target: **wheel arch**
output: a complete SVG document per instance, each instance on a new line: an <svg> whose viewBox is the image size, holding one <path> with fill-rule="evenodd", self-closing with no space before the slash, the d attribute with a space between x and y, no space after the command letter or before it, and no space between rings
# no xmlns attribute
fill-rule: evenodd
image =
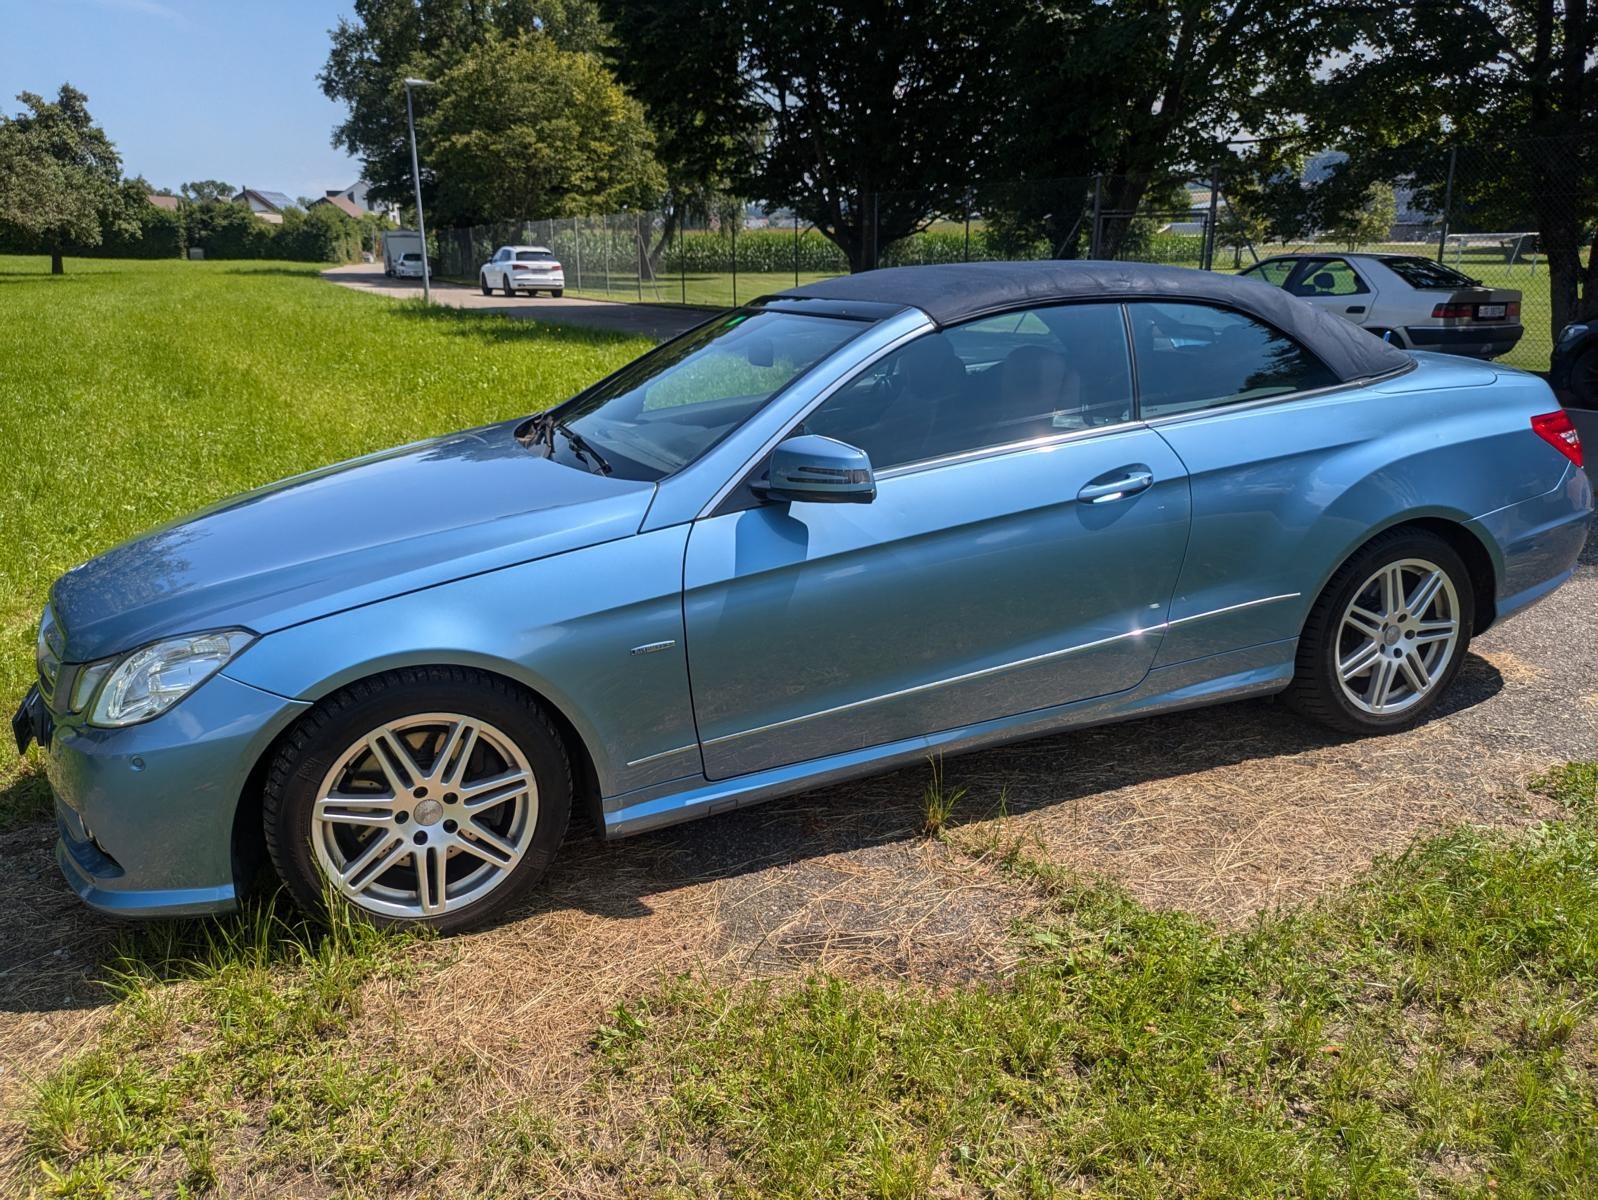
<svg viewBox="0 0 1598 1200"><path fill-rule="evenodd" d="M1446 542L1465 563L1472 585L1473 599L1471 627L1473 636L1487 630L1496 619L1498 569L1495 558L1485 541L1469 527L1465 519L1451 514L1405 514L1371 531L1344 551L1325 573L1305 610L1306 621L1314 604L1324 592L1329 582L1343 566L1378 538L1399 531L1413 529L1430 533Z"/></svg>
<svg viewBox="0 0 1598 1200"><path fill-rule="evenodd" d="M347 688L404 668L448 667L472 671L501 681L529 697L546 715L560 737L572 768L574 800L588 815L597 833L603 834L601 792L594 758L575 722L550 696L515 673L469 658L434 656L403 663L367 664L365 669L342 673L323 682L303 698L311 703L266 744L250 767L236 805L232 833L232 855L235 884L241 896L249 890L268 862L263 824L263 795L267 772L283 744L310 714L330 697Z"/></svg>

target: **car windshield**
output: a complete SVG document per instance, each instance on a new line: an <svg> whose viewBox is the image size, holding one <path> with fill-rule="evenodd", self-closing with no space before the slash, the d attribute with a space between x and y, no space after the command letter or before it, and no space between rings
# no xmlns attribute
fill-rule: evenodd
<svg viewBox="0 0 1598 1200"><path fill-rule="evenodd" d="M1381 259L1382 263L1416 290L1449 290L1477 285L1478 281L1452 268L1432 260L1415 256L1395 256Z"/></svg>
<svg viewBox="0 0 1598 1200"><path fill-rule="evenodd" d="M538 428L548 454L577 467L602 466L620 478L654 481L683 468L718 443L800 375L870 327L869 322L745 308L723 316L686 333L626 367L558 411L554 428Z"/></svg>
<svg viewBox="0 0 1598 1200"><path fill-rule="evenodd" d="M401 261L406 262L419 262L421 258L420 254L415 252L401 254Z"/></svg>

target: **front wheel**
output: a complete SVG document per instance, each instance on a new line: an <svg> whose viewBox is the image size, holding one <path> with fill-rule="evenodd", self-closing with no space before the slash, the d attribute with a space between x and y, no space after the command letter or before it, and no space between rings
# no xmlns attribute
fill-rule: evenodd
<svg viewBox="0 0 1598 1200"><path fill-rule="evenodd" d="M450 934L478 925L502 913L543 876L567 828L572 794L570 767L559 737L534 699L497 677L457 668L399 670L353 685L318 705L290 734L273 762L262 797L266 839L275 868L297 901L310 912L323 909L325 897L352 905L380 924L429 926Z"/></svg>
<svg viewBox="0 0 1598 1200"><path fill-rule="evenodd" d="M1460 669L1472 633L1473 585L1462 559L1444 539L1421 530L1395 530L1368 543L1334 574L1311 611L1299 643L1295 675L1285 699L1302 714L1345 732L1368 733L1394 730L1416 724L1435 706Z"/></svg>
<svg viewBox="0 0 1598 1200"><path fill-rule="evenodd" d="M492 291L487 279L486 272L480 276L480 288L482 296L489 296Z"/></svg>

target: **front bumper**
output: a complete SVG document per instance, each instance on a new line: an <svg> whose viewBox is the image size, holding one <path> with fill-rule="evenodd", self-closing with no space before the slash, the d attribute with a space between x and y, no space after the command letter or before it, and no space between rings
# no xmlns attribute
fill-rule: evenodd
<svg viewBox="0 0 1598 1200"><path fill-rule="evenodd" d="M92 908L118 916L159 917L221 912L236 907L240 882L236 877L234 822L250 772L276 736L307 706L218 674L166 714L144 724L105 730L57 717L46 748L46 772L55 795L58 832L56 859L71 888Z"/></svg>
<svg viewBox="0 0 1598 1200"><path fill-rule="evenodd" d="M1521 340L1524 330L1520 324L1470 326L1438 326L1434 325L1408 326L1404 328L1405 337L1412 348L1483 358L1492 358L1508 352Z"/></svg>

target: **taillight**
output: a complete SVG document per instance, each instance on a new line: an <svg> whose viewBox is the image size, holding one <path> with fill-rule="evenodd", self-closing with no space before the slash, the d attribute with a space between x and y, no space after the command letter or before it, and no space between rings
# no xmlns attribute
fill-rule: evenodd
<svg viewBox="0 0 1598 1200"><path fill-rule="evenodd" d="M1552 412L1531 417L1531 426L1537 434L1565 456L1577 467L1583 467L1583 455L1580 436L1566 411L1562 409Z"/></svg>
<svg viewBox="0 0 1598 1200"><path fill-rule="evenodd" d="M1433 318L1446 319L1469 319L1475 315L1474 305L1464 304L1439 303L1435 305L1432 314Z"/></svg>
<svg viewBox="0 0 1598 1200"><path fill-rule="evenodd" d="M1510 318L1519 318L1521 310L1521 304L1518 302L1508 302L1506 305L1506 315Z"/></svg>

